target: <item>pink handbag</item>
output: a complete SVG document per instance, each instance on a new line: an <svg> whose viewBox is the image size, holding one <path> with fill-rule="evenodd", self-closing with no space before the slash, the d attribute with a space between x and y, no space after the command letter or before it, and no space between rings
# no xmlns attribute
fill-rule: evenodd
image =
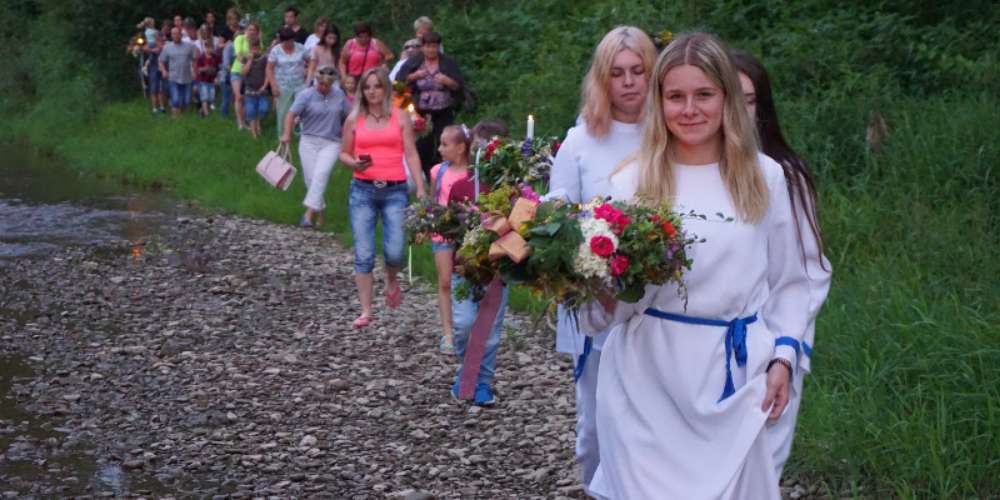
<svg viewBox="0 0 1000 500"><path fill-rule="evenodd" d="M269 151L260 161L256 167L257 173L273 186L282 190L287 190L294 178L297 171L295 167L290 163L290 155L288 146L285 144L280 144L276 151Z"/></svg>

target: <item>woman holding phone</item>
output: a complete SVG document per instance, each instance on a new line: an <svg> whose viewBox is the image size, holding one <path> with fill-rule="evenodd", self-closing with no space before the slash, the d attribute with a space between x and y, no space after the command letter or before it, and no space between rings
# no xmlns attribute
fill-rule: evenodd
<svg viewBox="0 0 1000 500"><path fill-rule="evenodd" d="M420 199L427 198L419 155L416 150L414 130L408 114L392 106L388 72L382 66L365 70L359 82L360 94L353 111L345 122L340 161L354 170L349 192L349 213L354 242L355 266L355 278L361 305L361 314L353 322L354 328L366 328L374 319L372 307L376 220L381 216L383 229L383 254L385 262L384 290L386 305L394 310L402 304L402 292L397 278L402 264L404 243L404 211L408 203L407 178L405 168L409 168Z"/></svg>

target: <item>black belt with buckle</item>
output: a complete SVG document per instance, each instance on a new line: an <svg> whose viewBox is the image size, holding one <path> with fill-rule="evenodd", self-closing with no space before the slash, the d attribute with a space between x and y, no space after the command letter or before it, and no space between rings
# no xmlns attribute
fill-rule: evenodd
<svg viewBox="0 0 1000 500"><path fill-rule="evenodd" d="M356 181L372 185L377 188L380 189L387 187L394 186L402 184L406 184L407 181L404 180L400 181L372 180L360 179L355 179Z"/></svg>

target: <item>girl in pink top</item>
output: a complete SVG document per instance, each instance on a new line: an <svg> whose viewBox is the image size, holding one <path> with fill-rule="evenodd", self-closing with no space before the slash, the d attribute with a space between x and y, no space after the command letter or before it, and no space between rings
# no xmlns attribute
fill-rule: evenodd
<svg viewBox="0 0 1000 500"><path fill-rule="evenodd" d="M351 75L357 77L361 76L367 70L376 67L383 66L388 62L393 60L395 56L387 46L379 40L373 37L370 25L365 22L357 22L354 27L355 37L346 42L340 55L340 70L342 75Z"/></svg>
<svg viewBox="0 0 1000 500"><path fill-rule="evenodd" d="M463 126L450 125L442 131L441 140L438 150L444 161L431 169L432 191L435 202L447 206L452 187L459 181L468 178L471 140L471 133ZM451 285L455 242L450 242L435 234L432 238L432 247L438 279L438 305L442 323L442 334L439 347L442 353L453 354L455 350L453 331Z"/></svg>

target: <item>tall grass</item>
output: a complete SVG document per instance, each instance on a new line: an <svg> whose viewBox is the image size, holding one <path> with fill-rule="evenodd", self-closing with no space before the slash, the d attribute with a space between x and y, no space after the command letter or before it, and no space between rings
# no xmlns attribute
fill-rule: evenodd
<svg viewBox="0 0 1000 500"><path fill-rule="evenodd" d="M868 485L867 496L897 495L904 498L990 496L1000 492L1000 327L1000 267L995 254L1000 245L1000 190L993 169L1000 159L1000 145L992 131L1000 126L995 96L934 99L900 99L887 108L890 137L885 149L877 153L867 150L861 140L865 115L855 116L856 140L830 148L829 138L804 132L812 127L823 130L823 113L808 113L806 103L792 103L785 112L792 138L809 139L801 148L820 168L823 216L829 255L835 268L834 285L818 324L814 374L809 377L791 470L807 476L822 471L835 492L856 485Z"/></svg>

